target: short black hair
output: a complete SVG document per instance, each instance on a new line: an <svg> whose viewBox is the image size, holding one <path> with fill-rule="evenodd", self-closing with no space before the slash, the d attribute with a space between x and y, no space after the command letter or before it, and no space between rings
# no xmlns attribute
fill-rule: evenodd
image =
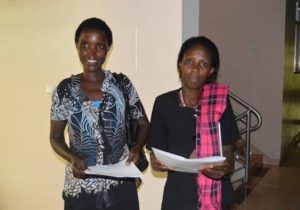
<svg viewBox="0 0 300 210"><path fill-rule="evenodd" d="M211 65L214 69L214 71L212 75L208 78L206 82L208 83L213 82L215 82L217 78L220 66L220 63L219 52L215 44L209 39L204 36L199 36L195 37L192 37L186 40L182 45L180 51L178 55L177 64L178 74L179 72L179 77L181 78L180 66L178 65L181 63L185 53L186 53L186 51L193 47L197 45L201 45L202 46L207 50L210 55L211 59Z"/></svg>
<svg viewBox="0 0 300 210"><path fill-rule="evenodd" d="M79 25L75 33L75 43L77 44L80 36L83 31L89 29L93 29L97 30L102 31L106 34L106 38L108 42L108 46L110 47L112 45L113 41L112 32L108 25L102 20L98 18L93 17L85 20Z"/></svg>

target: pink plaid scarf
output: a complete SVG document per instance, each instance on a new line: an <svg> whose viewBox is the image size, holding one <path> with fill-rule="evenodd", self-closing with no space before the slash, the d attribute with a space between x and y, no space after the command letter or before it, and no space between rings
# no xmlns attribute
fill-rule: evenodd
<svg viewBox="0 0 300 210"><path fill-rule="evenodd" d="M203 90L200 104L201 104L200 116L197 118L196 135L196 145L197 157L199 158L203 157L218 156L220 155L220 146L218 128L218 123L226 107L226 104L228 89L226 86L219 84L214 83L212 84L205 84ZM207 177L200 173L197 178L198 188L198 194L199 210L222 210L221 197L221 180L215 180Z"/></svg>

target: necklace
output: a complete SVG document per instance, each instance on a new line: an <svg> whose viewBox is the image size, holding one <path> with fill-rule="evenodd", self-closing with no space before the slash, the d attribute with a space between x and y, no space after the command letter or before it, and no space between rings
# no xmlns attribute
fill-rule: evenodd
<svg viewBox="0 0 300 210"><path fill-rule="evenodd" d="M187 107L187 105L184 99L183 92L182 88L179 92L180 100L181 103L183 107ZM194 108L196 110L198 110L199 106L199 104L195 105L197 106L191 107Z"/></svg>
<svg viewBox="0 0 300 210"><path fill-rule="evenodd" d="M181 105L182 103L183 107L186 107L186 104L184 100L182 88L179 93L180 97Z"/></svg>
<svg viewBox="0 0 300 210"><path fill-rule="evenodd" d="M183 107L186 107L187 106L184 99L183 94L182 88L179 92L180 100L181 103ZM196 107L194 107L195 112L194 117L196 117L197 118L200 114L200 108L198 104Z"/></svg>

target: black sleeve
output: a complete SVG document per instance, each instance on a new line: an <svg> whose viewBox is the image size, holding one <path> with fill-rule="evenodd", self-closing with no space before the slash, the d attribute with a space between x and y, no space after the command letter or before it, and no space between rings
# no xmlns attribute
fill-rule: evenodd
<svg viewBox="0 0 300 210"><path fill-rule="evenodd" d="M152 147L166 151L168 147L167 142L167 128L164 121L163 116L163 105L157 97L156 99L153 108L150 125L149 140L146 146L147 150L151 150L151 146Z"/></svg>
<svg viewBox="0 0 300 210"><path fill-rule="evenodd" d="M220 120L221 125L222 143L224 145L236 144L234 143L241 138L240 135L239 131L232 108L229 97L227 97L227 103L226 108Z"/></svg>

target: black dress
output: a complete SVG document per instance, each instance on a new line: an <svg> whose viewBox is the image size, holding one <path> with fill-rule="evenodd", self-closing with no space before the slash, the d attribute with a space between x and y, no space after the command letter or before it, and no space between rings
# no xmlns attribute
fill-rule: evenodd
<svg viewBox="0 0 300 210"><path fill-rule="evenodd" d="M161 95L156 98L152 113L150 128L150 138L146 148L150 149L153 147L188 158L196 146L196 113L195 109L179 106L179 99L178 94L179 90L175 90ZM197 174L177 172L168 172L167 180L165 185L161 210L196 210L198 205L197 186ZM227 145L234 144L240 137L240 136L229 99L228 98L226 108L220 120L221 125L222 145ZM233 202L234 196L232 186L228 178L224 178L222 181L222 204Z"/></svg>

